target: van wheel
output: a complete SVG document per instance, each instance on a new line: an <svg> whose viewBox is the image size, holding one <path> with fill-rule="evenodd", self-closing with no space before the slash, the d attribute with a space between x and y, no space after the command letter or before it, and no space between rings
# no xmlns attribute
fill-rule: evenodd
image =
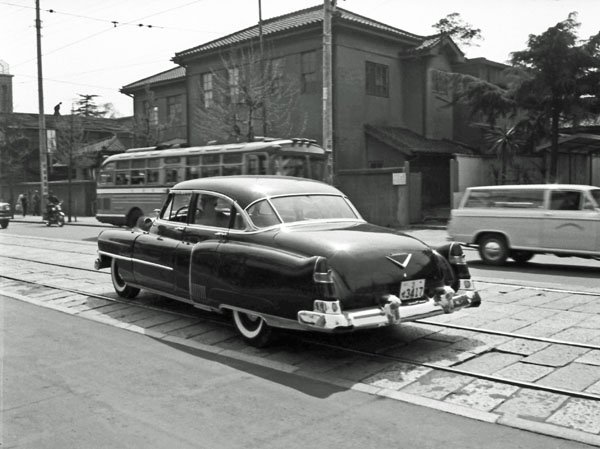
<svg viewBox="0 0 600 449"><path fill-rule="evenodd" d="M510 256L517 264L523 264L527 262L533 258L534 255L535 254L529 251L518 250L515 250L511 251Z"/></svg>
<svg viewBox="0 0 600 449"><path fill-rule="evenodd" d="M116 292L120 297L129 299L133 299L140 291L140 289L127 285L120 275L119 270L117 259L113 258L111 262L111 275L113 286Z"/></svg>
<svg viewBox="0 0 600 449"><path fill-rule="evenodd" d="M503 236L496 234L486 234L479 239L479 254L481 259L488 265L503 265L508 257L509 252L506 240Z"/></svg>

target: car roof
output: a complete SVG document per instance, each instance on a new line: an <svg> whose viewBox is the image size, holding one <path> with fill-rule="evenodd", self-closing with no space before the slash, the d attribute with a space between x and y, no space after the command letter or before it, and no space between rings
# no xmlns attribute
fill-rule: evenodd
<svg viewBox="0 0 600 449"><path fill-rule="evenodd" d="M244 208L253 202L262 198L280 195L311 194L324 194L343 195L339 190L325 183L309 179L295 177L275 176L260 176L244 175L242 176L225 176L211 177L189 180L176 184L172 190L204 190L217 192L237 200L239 205Z"/></svg>
<svg viewBox="0 0 600 449"><path fill-rule="evenodd" d="M469 187L468 190L486 190L509 189L524 189L528 190L553 189L569 189L588 190L592 190L600 188L598 187L586 185L572 184L528 184L526 185L505 185L487 186L483 186Z"/></svg>

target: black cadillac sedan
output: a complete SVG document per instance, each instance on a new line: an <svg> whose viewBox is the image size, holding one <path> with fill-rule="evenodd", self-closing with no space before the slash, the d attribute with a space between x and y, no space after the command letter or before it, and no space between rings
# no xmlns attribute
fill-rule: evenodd
<svg viewBox="0 0 600 449"><path fill-rule="evenodd" d="M340 332L391 325L455 311L462 308L479 306L480 298L471 280L461 247L455 243L433 249L421 241L397 231L367 223L344 194L330 185L301 178L254 176L224 176L185 181L176 185L170 192L157 219L147 219L145 227L127 232L120 230L103 230L98 239L97 269L111 267L114 289L121 297L132 298L142 289L191 304L202 309L231 314L235 328L248 343L261 347L269 342L274 328Z"/></svg>

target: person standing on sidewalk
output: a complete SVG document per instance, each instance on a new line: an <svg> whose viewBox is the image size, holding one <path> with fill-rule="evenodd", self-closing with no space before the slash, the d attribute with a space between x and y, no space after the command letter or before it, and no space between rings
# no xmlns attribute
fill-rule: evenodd
<svg viewBox="0 0 600 449"><path fill-rule="evenodd" d="M35 190L32 199L33 215L35 216L39 216L41 212L40 209L40 198L38 190Z"/></svg>
<svg viewBox="0 0 600 449"><path fill-rule="evenodd" d="M19 195L18 200L18 201L21 206L22 216L25 217L27 212L27 196L23 193Z"/></svg>

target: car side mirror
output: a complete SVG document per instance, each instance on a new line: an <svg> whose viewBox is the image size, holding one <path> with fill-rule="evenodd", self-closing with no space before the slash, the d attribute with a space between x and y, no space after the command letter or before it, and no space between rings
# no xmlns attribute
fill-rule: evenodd
<svg viewBox="0 0 600 449"><path fill-rule="evenodd" d="M154 219L150 217L145 217L143 221L140 226L140 229L143 231L148 231L152 225L154 221Z"/></svg>

